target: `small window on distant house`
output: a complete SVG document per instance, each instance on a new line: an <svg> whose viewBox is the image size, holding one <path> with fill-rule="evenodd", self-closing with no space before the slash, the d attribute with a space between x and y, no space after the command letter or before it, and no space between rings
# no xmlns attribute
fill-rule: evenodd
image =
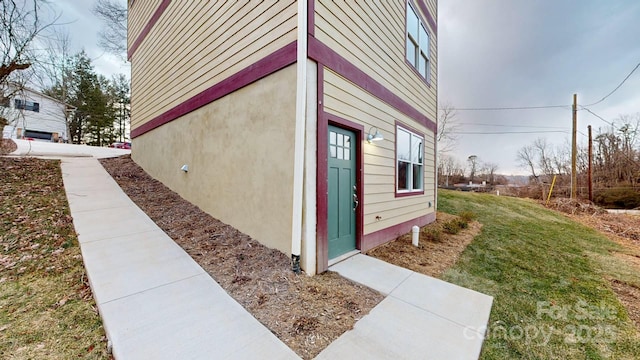
<svg viewBox="0 0 640 360"><path fill-rule="evenodd" d="M15 99L15 108L21 110L26 110L30 111L39 112L39 103L25 100L17 99Z"/></svg>
<svg viewBox="0 0 640 360"><path fill-rule="evenodd" d="M410 2L407 2L406 21L406 59L425 80L429 81L430 72L429 69L429 36L425 25L420 19L417 12L413 7Z"/></svg>
<svg viewBox="0 0 640 360"><path fill-rule="evenodd" d="M0 106L5 107L10 107L10 99L7 97L0 96Z"/></svg>
<svg viewBox="0 0 640 360"><path fill-rule="evenodd" d="M399 126L396 127L397 134L396 139L397 143L396 145L397 177L396 181L398 193L422 191L424 189L423 185L424 173L423 169L424 151L424 140L423 136L412 132Z"/></svg>

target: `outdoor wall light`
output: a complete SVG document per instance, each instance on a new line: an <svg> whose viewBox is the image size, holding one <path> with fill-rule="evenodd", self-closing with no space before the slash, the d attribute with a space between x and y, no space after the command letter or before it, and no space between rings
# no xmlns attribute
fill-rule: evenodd
<svg viewBox="0 0 640 360"><path fill-rule="evenodd" d="M185 164L179 169L182 171L186 173L188 172L188 166L189 165Z"/></svg>
<svg viewBox="0 0 640 360"><path fill-rule="evenodd" d="M384 138L382 134L379 131L377 127L372 127L369 132L367 136L367 142L370 143L376 141L384 140ZM375 128L375 133L372 134L372 133Z"/></svg>

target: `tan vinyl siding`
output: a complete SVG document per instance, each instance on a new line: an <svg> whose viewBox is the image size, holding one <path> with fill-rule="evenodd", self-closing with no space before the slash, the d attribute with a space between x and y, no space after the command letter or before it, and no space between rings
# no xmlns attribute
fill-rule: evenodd
<svg viewBox="0 0 640 360"><path fill-rule="evenodd" d="M256 2L212 1L199 0L190 2L173 1L134 55L132 76L132 130L150 120L292 42L296 41L297 13L296 2L292 0Z"/></svg>
<svg viewBox="0 0 640 360"><path fill-rule="evenodd" d="M363 125L367 133L373 127L377 127L384 136L384 140L372 144L364 143L364 235L434 212L434 136L433 132L332 71L325 68L324 77L324 111L328 113ZM395 143L396 121L405 126L424 134L425 147L424 170L424 195L417 195L402 197L395 197ZM433 205L429 209L429 201ZM378 215L381 219L377 220Z"/></svg>
<svg viewBox="0 0 640 360"><path fill-rule="evenodd" d="M430 37L431 86L427 85L405 60L405 1L337 1L317 0L315 7L315 37L409 103L432 120L436 121L437 47L437 39L432 29L428 28Z"/></svg>
<svg viewBox="0 0 640 360"><path fill-rule="evenodd" d="M128 10L128 32L127 41L128 49L134 43L141 33L144 28L150 20L156 10L161 4L162 0L136 0L133 5L129 5Z"/></svg>

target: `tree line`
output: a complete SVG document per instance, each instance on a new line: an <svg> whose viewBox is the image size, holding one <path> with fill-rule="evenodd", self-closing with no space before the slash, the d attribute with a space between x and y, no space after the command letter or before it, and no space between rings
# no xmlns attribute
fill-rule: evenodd
<svg viewBox="0 0 640 360"><path fill-rule="evenodd" d="M627 208L640 206L640 113L621 115L609 126L598 129L593 137L592 164L592 183L594 191L594 201L604 206L623 207ZM536 185L540 192L540 196L545 197L554 176L556 177L554 193L568 197L571 184L571 148L569 144L550 144L543 138L538 138L533 143L523 146L517 153L517 158L520 164L529 171L531 183ZM579 197L588 198L588 144L583 144L577 148L577 187Z"/></svg>

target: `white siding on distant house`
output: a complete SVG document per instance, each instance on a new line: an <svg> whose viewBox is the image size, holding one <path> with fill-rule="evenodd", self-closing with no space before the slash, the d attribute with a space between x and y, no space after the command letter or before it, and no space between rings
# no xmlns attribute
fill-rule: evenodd
<svg viewBox="0 0 640 360"><path fill-rule="evenodd" d="M65 105L49 97L27 89L18 93L10 99L10 108L0 107L0 115L8 120L9 124L3 130L3 136L9 138L16 138L18 128L22 129L22 136L26 130L53 133L57 133L60 139L67 140L67 129L65 117ZM23 110L15 109L15 99L25 100L39 103L39 111Z"/></svg>

